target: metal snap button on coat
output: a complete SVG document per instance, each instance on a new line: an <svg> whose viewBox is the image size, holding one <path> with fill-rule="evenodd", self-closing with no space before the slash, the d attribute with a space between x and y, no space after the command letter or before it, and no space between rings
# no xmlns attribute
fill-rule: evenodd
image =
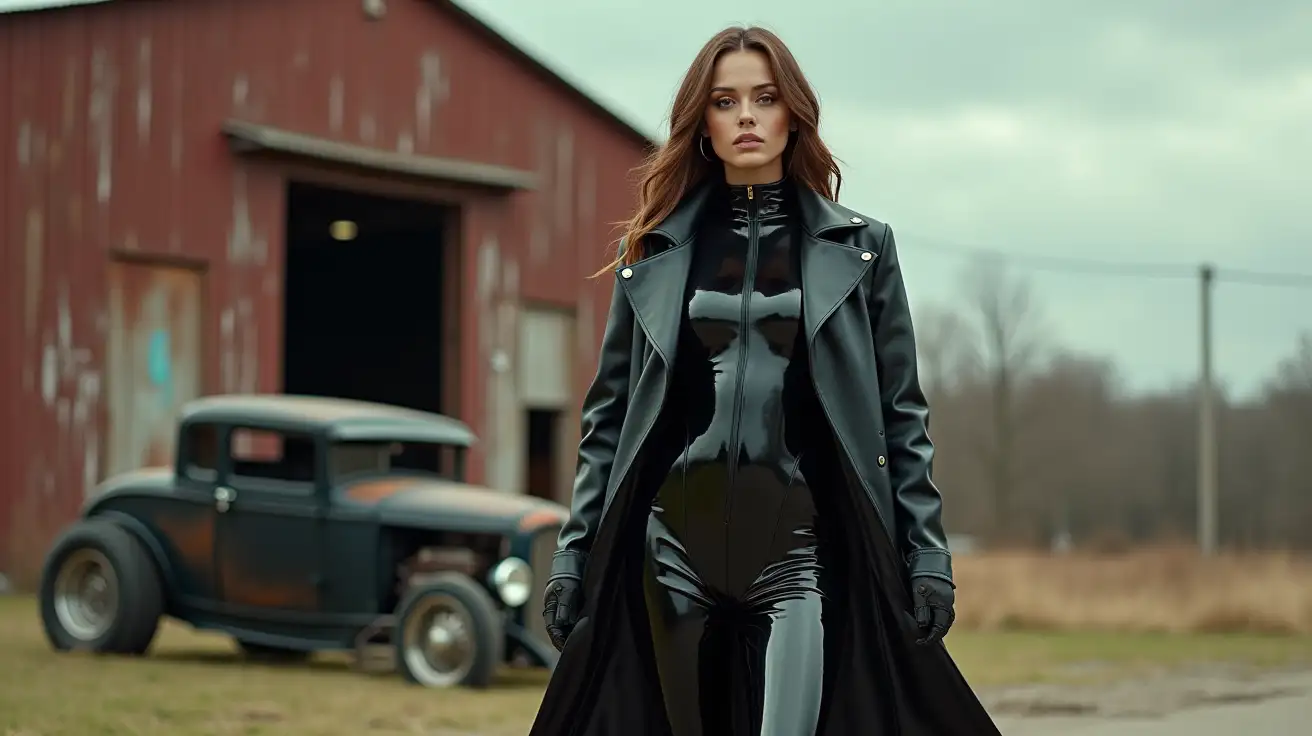
<svg viewBox="0 0 1312 736"><path fill-rule="evenodd" d="M633 274L633 270L630 268L624 268L620 274L622 278L627 279L631 278Z"/></svg>
<svg viewBox="0 0 1312 736"><path fill-rule="evenodd" d="M864 261L869 261L873 259L873 254L868 251L863 251L860 257Z"/></svg>
<svg viewBox="0 0 1312 736"><path fill-rule="evenodd" d="M859 217L853 217L849 220L854 224L862 224L863 220Z"/></svg>
<svg viewBox="0 0 1312 736"><path fill-rule="evenodd" d="M877 464L881 467L885 466L887 462L885 456L881 455L877 457Z"/></svg>

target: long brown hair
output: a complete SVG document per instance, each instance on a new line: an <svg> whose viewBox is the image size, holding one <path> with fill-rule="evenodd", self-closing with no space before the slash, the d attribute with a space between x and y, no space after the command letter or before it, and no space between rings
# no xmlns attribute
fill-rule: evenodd
<svg viewBox="0 0 1312 736"><path fill-rule="evenodd" d="M632 171L638 183L636 211L631 219L618 223L624 231L619 241L624 251L612 262L593 275L598 276L622 265L634 263L645 256L644 239L677 205L688 192L710 175L722 175L722 164L717 157L709 161L700 153L699 141L716 63L726 52L748 50L762 52L768 60L782 99L797 127L783 153L786 175L830 200L836 200L842 179L836 160L819 135L819 101L792 53L775 33L759 27L730 27L716 34L702 47L687 70L675 97L670 117L669 139Z"/></svg>

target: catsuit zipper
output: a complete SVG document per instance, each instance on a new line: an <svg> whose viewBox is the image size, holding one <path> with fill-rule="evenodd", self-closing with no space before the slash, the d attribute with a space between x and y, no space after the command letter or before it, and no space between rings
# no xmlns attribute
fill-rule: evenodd
<svg viewBox="0 0 1312 736"><path fill-rule="evenodd" d="M729 491L726 495L724 510L724 522L729 523L740 454L738 450L741 414L748 354L746 342L749 338L748 329L750 299L754 290L755 274L757 265L758 213L754 203L754 192L752 184L746 187L748 219L748 249L743 282L741 312L739 328L740 342L740 353L736 375L737 381L729 439L727 485Z"/></svg>

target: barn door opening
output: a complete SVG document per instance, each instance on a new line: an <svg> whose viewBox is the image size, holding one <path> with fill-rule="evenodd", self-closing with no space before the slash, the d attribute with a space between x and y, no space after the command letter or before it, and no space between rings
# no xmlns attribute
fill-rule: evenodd
<svg viewBox="0 0 1312 736"><path fill-rule="evenodd" d="M561 500L559 461L560 428L562 412L558 410L536 409L529 408L527 412L527 425L526 490L529 495L555 501Z"/></svg>
<svg viewBox="0 0 1312 736"><path fill-rule="evenodd" d="M297 182L288 184L283 383L283 392L371 401L442 413L446 361L444 351L446 251L444 237L452 211L434 203L381 197Z"/></svg>
<svg viewBox="0 0 1312 736"><path fill-rule="evenodd" d="M527 494L556 501L568 502L577 444L566 440L570 433L572 416L578 416L572 388L573 364L571 347L574 343L573 314L555 308L526 306L520 313L518 352L518 391L522 414L523 453L519 460L523 475L513 487L522 488Z"/></svg>

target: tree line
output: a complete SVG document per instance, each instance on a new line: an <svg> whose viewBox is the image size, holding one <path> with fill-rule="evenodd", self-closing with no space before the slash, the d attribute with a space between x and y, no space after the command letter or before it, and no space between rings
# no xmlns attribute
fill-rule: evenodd
<svg viewBox="0 0 1312 736"><path fill-rule="evenodd" d="M958 311L935 305L917 311L916 324L922 383L931 405L930 432L938 449L934 471L945 498L945 520L951 533L969 535L990 546L1072 546L1103 549L1194 540L1197 516L1198 442L1198 384L1147 393L1130 393L1121 388L1115 364L1107 358L1077 353L1045 340L1039 329L1041 315L1029 282L994 262L970 269L966 306ZM1306 332L1277 367L1258 396L1240 400L1215 387L1219 469L1219 541L1222 547L1253 549L1312 549L1312 332Z"/></svg>

